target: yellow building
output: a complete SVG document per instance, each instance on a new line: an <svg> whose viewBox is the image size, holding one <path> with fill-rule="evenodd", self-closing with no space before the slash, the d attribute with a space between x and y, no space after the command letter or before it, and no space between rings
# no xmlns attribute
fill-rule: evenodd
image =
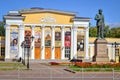
<svg viewBox="0 0 120 80"><path fill-rule="evenodd" d="M94 43L93 45L94 39L89 38L89 28L90 18L86 17L77 17L76 14L77 13L49 9L39 8L32 8L30 9L24 9L17 11L8 11L10 12L6 15L4 17L6 32L5 40L6 38L5 45L5 59L8 60L16 58L22 58L26 57L28 53L27 51L26 44L24 45L21 44L24 42L26 42L26 40L30 41L30 37L34 37L34 40L30 42L32 44L29 44L30 49L29 54L30 59L36 60L34 59L43 60L59 60L78 59L78 58L84 60L92 61L92 58L94 54ZM110 53L113 48L109 48L110 45L108 43L108 51L110 51L108 55L110 59L115 59L110 55L115 55L112 53Z"/></svg>

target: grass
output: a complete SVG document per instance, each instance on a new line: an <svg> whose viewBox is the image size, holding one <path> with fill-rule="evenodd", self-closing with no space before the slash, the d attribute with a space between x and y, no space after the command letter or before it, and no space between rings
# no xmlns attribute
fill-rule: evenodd
<svg viewBox="0 0 120 80"><path fill-rule="evenodd" d="M13 70L18 70L18 68L22 69L26 69L26 66L21 63L17 62L0 62L0 71Z"/></svg>
<svg viewBox="0 0 120 80"><path fill-rule="evenodd" d="M84 68L76 66L72 65L74 66L70 66L69 68L74 71L77 72L83 72L81 71L86 72L109 72L113 71L113 68Z"/></svg>
<svg viewBox="0 0 120 80"><path fill-rule="evenodd" d="M113 71L114 68L115 71L119 71L120 73L120 63L115 63L101 64L97 64L83 63L77 63L69 67L71 70L78 71L76 72L82 71L83 68L85 72L86 71L89 72L89 71L93 72L91 71L95 72L98 71L96 72L102 71L106 72L109 71Z"/></svg>

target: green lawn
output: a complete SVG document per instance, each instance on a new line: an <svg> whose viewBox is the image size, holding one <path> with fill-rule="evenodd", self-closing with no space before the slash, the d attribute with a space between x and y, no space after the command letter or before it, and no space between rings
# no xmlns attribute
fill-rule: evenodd
<svg viewBox="0 0 120 80"><path fill-rule="evenodd" d="M22 69L26 69L26 66L19 62L0 62L0 70L15 70Z"/></svg>
<svg viewBox="0 0 120 80"><path fill-rule="evenodd" d="M79 72L83 72L81 71L86 72L101 72L99 71L105 72L112 71L114 69L112 68L97 68L99 67L93 68L84 68L76 66L70 66L69 68L74 71Z"/></svg>
<svg viewBox="0 0 120 80"><path fill-rule="evenodd" d="M94 72L98 71L96 72L101 71L114 71L112 70L120 72L120 63L110 64L91 64L83 63L80 63L73 65L69 67L71 70L78 72L83 72L81 71L90 72L88 71L92 72L96 71Z"/></svg>

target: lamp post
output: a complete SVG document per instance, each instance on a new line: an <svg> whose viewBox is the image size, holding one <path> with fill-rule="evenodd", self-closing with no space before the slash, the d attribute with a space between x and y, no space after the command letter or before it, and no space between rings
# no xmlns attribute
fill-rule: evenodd
<svg viewBox="0 0 120 80"><path fill-rule="evenodd" d="M25 36L25 40L23 42L21 46L24 46L22 47L27 48L27 69L29 69L29 53L31 45L31 41L33 41L34 37L29 35L29 34ZM25 52L24 54L24 65L25 63Z"/></svg>

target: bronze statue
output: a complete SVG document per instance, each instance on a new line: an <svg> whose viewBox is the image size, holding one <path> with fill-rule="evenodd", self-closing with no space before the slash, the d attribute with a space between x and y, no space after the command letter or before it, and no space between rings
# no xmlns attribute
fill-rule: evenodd
<svg viewBox="0 0 120 80"><path fill-rule="evenodd" d="M95 19L97 22L96 21L97 31L97 36L98 34L97 39L104 39L103 32L104 32L103 28L104 30L104 15L102 13L102 9L97 10L100 12L97 14L96 13Z"/></svg>

